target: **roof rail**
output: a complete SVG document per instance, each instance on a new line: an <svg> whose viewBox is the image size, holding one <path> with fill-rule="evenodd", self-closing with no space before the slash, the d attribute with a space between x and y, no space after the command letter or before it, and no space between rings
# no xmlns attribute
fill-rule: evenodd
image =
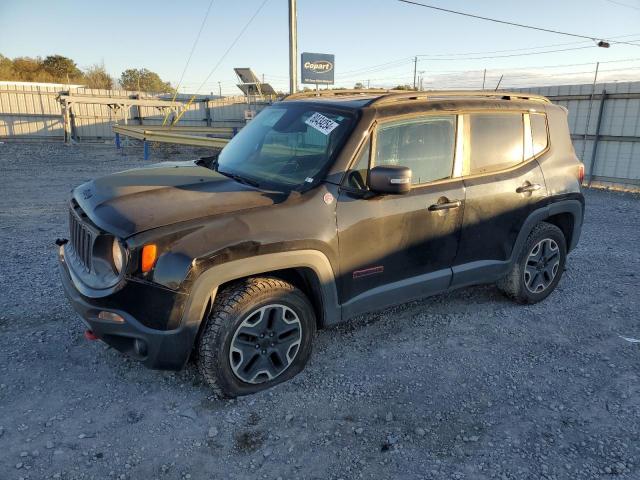
<svg viewBox="0 0 640 480"><path fill-rule="evenodd" d="M527 100L547 103L551 103L549 99L541 95L522 92L499 91L487 90L448 90L437 91L403 91L399 93L395 91L377 98L370 103L375 104L383 104L407 100L430 100L454 98L460 97L471 98L493 98L505 100Z"/></svg>
<svg viewBox="0 0 640 480"><path fill-rule="evenodd" d="M401 90L377 89L335 89L333 90L323 90L300 92L287 95L284 99L285 100L304 98L323 97L354 96L360 96L383 95L396 92L404 92Z"/></svg>
<svg viewBox="0 0 640 480"><path fill-rule="evenodd" d="M285 100L320 97L359 96L376 96L369 104L386 104L399 101L414 100L431 100L461 97L470 98L493 98L507 100L526 100L550 103L549 99L541 95L523 92L500 91L488 90L452 90L414 91L382 89L338 89L334 90L323 90L303 92L299 92L285 96Z"/></svg>

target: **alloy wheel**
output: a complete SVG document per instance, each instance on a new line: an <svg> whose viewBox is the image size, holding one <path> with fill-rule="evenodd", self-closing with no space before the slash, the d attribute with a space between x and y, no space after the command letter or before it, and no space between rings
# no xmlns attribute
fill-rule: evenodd
<svg viewBox="0 0 640 480"><path fill-rule="evenodd" d="M232 339L229 355L230 365L235 375L244 382L254 384L261 383L272 380L284 372L291 364L297 355L302 338L302 326L299 318L295 311L285 305L277 304L270 304L253 311L245 319L236 330Z"/></svg>
<svg viewBox="0 0 640 480"><path fill-rule="evenodd" d="M556 277L560 263L560 250L557 243L553 239L545 238L534 245L528 256L524 271L524 282L528 291L532 293L540 293L547 289Z"/></svg>

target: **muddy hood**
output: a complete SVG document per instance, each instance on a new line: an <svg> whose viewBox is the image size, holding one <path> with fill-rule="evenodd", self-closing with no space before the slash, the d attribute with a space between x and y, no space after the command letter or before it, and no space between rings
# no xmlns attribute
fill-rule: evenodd
<svg viewBox="0 0 640 480"><path fill-rule="evenodd" d="M147 230L179 222L254 208L268 206L284 199L282 194L260 190L240 183L212 170L199 166L192 162L177 162L169 164L162 164L125 171L89 181L73 190L73 196L90 219L100 228L122 238Z"/></svg>

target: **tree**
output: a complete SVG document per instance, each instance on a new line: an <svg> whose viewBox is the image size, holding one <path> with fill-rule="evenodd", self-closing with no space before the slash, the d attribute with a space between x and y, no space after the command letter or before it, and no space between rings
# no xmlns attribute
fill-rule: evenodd
<svg viewBox="0 0 640 480"><path fill-rule="evenodd" d="M13 64L12 60L0 54L0 80L15 80L15 72L13 68Z"/></svg>
<svg viewBox="0 0 640 480"><path fill-rule="evenodd" d="M142 68L140 69L128 69L122 72L119 82L122 88L128 90L132 90L154 92L171 92L173 90L169 82L164 82L157 73Z"/></svg>
<svg viewBox="0 0 640 480"><path fill-rule="evenodd" d="M74 61L66 57L59 55L52 55L46 57L42 63L42 69L50 75L56 81L63 82L67 82L72 80L77 81L82 79L82 73L77 66Z"/></svg>
<svg viewBox="0 0 640 480"><path fill-rule="evenodd" d="M88 88L101 89L106 89L108 90L113 88L113 80L106 70L104 64L96 64L86 69L84 76L85 78L85 83Z"/></svg>
<svg viewBox="0 0 640 480"><path fill-rule="evenodd" d="M25 81L51 81L53 80L50 74L42 70L42 61L40 58L18 57L13 59L14 80Z"/></svg>
<svg viewBox="0 0 640 480"><path fill-rule="evenodd" d="M354 89L364 89L365 87L363 83L359 82L358 82L354 85Z"/></svg>
<svg viewBox="0 0 640 480"><path fill-rule="evenodd" d="M413 87L407 84L403 85L398 85L393 88L395 90L415 90Z"/></svg>

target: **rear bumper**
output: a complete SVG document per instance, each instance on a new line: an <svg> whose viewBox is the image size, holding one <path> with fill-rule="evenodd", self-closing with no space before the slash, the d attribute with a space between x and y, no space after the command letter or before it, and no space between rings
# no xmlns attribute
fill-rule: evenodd
<svg viewBox="0 0 640 480"><path fill-rule="evenodd" d="M193 333L181 326L175 329L167 330L162 330L151 328L145 325L128 312L119 308L115 308L103 299L94 299L82 295L76 287L71 277L65 260L64 249L60 248L58 259L59 267L64 291L72 306L87 326L98 338L121 352L131 356L140 361L147 367L156 369L179 370L185 365L189 358L193 344ZM107 312L119 315L125 321L120 323L103 320L98 317L101 312Z"/></svg>

